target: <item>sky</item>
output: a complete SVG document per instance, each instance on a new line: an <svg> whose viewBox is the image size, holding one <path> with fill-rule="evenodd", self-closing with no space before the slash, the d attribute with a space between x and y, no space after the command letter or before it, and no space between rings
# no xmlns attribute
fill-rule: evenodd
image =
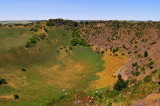
<svg viewBox="0 0 160 106"><path fill-rule="evenodd" d="M160 0L0 0L0 20L42 20L59 18L75 20L145 20L160 21Z"/></svg>

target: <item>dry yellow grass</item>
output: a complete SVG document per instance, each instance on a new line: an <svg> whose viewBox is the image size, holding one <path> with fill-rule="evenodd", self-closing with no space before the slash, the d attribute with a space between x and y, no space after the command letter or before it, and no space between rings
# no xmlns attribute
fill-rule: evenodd
<svg viewBox="0 0 160 106"><path fill-rule="evenodd" d="M99 79L92 82L91 83L90 88L93 89L98 89L103 88L107 86L113 86L113 85L117 80L116 76L115 78L114 75L119 68L125 63L126 63L128 59L127 58L126 56L122 56L120 52L115 54L119 55L117 56L113 56L113 53L109 52L111 51L106 51L108 52L105 52L102 58L103 61L104 59L105 63L105 67L104 71L96 73L97 76L99 76Z"/></svg>
<svg viewBox="0 0 160 106"><path fill-rule="evenodd" d="M0 96L0 99L13 99L13 95L6 95L4 96Z"/></svg>
<svg viewBox="0 0 160 106"><path fill-rule="evenodd" d="M17 88L22 87L29 85L28 81L27 80L26 76L22 75L20 70L14 70L14 72L12 73L7 73L2 75L3 78L7 79L7 85L13 88L19 89ZM0 69L1 73L5 73L2 69L1 71Z"/></svg>
<svg viewBox="0 0 160 106"><path fill-rule="evenodd" d="M46 79L47 84L51 85L55 85L61 88L65 88L69 89L75 87L77 83L74 82L77 81L81 81L83 77L80 76L81 72L82 74L85 68L85 66L84 66L79 63L75 63L75 61L71 60L67 60L65 64L64 62L65 67L59 64L55 65L52 67L44 71L41 71L41 75L42 75L47 78ZM63 67L65 68L62 68Z"/></svg>
<svg viewBox="0 0 160 106"><path fill-rule="evenodd" d="M71 53L71 51L65 52L70 48L66 48L62 50L60 50L59 54L60 54L57 58L58 60L62 62L62 64L53 65L53 66L47 69L44 70L46 71L40 71L41 75L42 75L47 78L46 79L47 84L52 85L59 86L57 87L69 89L74 87L78 84L74 81L80 82L79 81L83 80L83 77L81 75L83 72L84 74L85 66L80 63L66 57L69 56Z"/></svg>

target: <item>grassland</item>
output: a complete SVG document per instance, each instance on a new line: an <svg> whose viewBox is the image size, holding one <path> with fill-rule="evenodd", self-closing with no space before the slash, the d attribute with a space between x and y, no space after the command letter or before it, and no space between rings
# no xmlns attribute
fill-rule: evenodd
<svg viewBox="0 0 160 106"><path fill-rule="evenodd" d="M88 87L90 82L98 78L95 73L103 70L103 65L104 61L101 60L102 54L98 54L93 52L90 48L81 46L77 46L73 47L70 44L70 40L72 39L71 35L71 31L63 30L57 27L53 27L48 30L48 40L43 40L38 42L35 47L29 48L25 48L25 45L28 39L33 35L29 28L25 27L20 28L12 27L13 28L7 27L1 27L0 30L0 61L0 77L4 77L7 81L7 85L0 85L0 105L15 105L32 106L45 105L49 103L54 99L58 99L65 94L76 90L83 90ZM14 94L18 94L21 99L15 100L13 97ZM22 71L23 67L27 71Z"/></svg>

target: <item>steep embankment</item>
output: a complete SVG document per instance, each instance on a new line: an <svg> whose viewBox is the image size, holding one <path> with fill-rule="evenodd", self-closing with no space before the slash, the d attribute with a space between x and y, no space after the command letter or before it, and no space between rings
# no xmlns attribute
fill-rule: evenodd
<svg viewBox="0 0 160 106"><path fill-rule="evenodd" d="M82 23L81 28L78 29L85 40L90 43L93 47L95 51L99 52L103 52L107 50L109 50L113 52L118 51L120 51L125 55L130 58L127 64L125 64L123 68L119 70L120 74L122 74L125 79L131 79L135 78L143 80L144 77L148 75L152 72L157 69L160 69L160 45L160 22L150 22L152 21L146 22L142 22L112 21L94 21L90 22L86 22Z"/></svg>

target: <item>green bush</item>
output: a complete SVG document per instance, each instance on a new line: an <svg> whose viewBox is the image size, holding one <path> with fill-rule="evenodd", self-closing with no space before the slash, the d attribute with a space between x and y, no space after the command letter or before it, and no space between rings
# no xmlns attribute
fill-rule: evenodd
<svg viewBox="0 0 160 106"><path fill-rule="evenodd" d="M127 82L123 80L121 75L118 75L118 80L114 85L114 90L120 91L125 88L127 87Z"/></svg>
<svg viewBox="0 0 160 106"><path fill-rule="evenodd" d="M72 39L71 41L71 45L74 46L80 45L84 46L88 46L89 47L90 46L85 40L81 39L80 40L75 38L76 39Z"/></svg>
<svg viewBox="0 0 160 106"><path fill-rule="evenodd" d="M115 48L114 48L112 52L114 53L118 51L119 49L119 47Z"/></svg>
<svg viewBox="0 0 160 106"><path fill-rule="evenodd" d="M8 84L7 83L6 79L2 78L0 78L0 85L4 84Z"/></svg>
<svg viewBox="0 0 160 106"><path fill-rule="evenodd" d="M15 94L13 95L14 99L19 99L19 95L17 94Z"/></svg>
<svg viewBox="0 0 160 106"><path fill-rule="evenodd" d="M136 63L132 63L133 68L134 67L138 67L137 61Z"/></svg>
<svg viewBox="0 0 160 106"><path fill-rule="evenodd" d="M153 71L152 74L156 73L160 70L157 69Z"/></svg>
<svg viewBox="0 0 160 106"><path fill-rule="evenodd" d="M126 46L124 45L121 46L125 49L126 49Z"/></svg>
<svg viewBox="0 0 160 106"><path fill-rule="evenodd" d="M54 26L54 24L51 19L47 21L46 24L48 26Z"/></svg>
<svg viewBox="0 0 160 106"><path fill-rule="evenodd" d="M146 76L143 80L145 82L150 82L152 80L152 76L150 75Z"/></svg>
<svg viewBox="0 0 160 106"><path fill-rule="evenodd" d="M148 57L148 52L146 50L144 53L144 57Z"/></svg>
<svg viewBox="0 0 160 106"><path fill-rule="evenodd" d="M153 66L149 66L150 69L153 69Z"/></svg>
<svg viewBox="0 0 160 106"><path fill-rule="evenodd" d="M31 31L38 32L38 28L35 28L33 27L29 30Z"/></svg>
<svg viewBox="0 0 160 106"><path fill-rule="evenodd" d="M35 46L35 45L38 41L38 38L37 37L33 37L31 38L27 41L26 46L28 48Z"/></svg>
<svg viewBox="0 0 160 106"><path fill-rule="evenodd" d="M137 72L132 72L132 75L137 76L141 75L140 74L140 72L136 71Z"/></svg>
<svg viewBox="0 0 160 106"><path fill-rule="evenodd" d="M26 69L24 68L22 68L22 71L26 71Z"/></svg>

